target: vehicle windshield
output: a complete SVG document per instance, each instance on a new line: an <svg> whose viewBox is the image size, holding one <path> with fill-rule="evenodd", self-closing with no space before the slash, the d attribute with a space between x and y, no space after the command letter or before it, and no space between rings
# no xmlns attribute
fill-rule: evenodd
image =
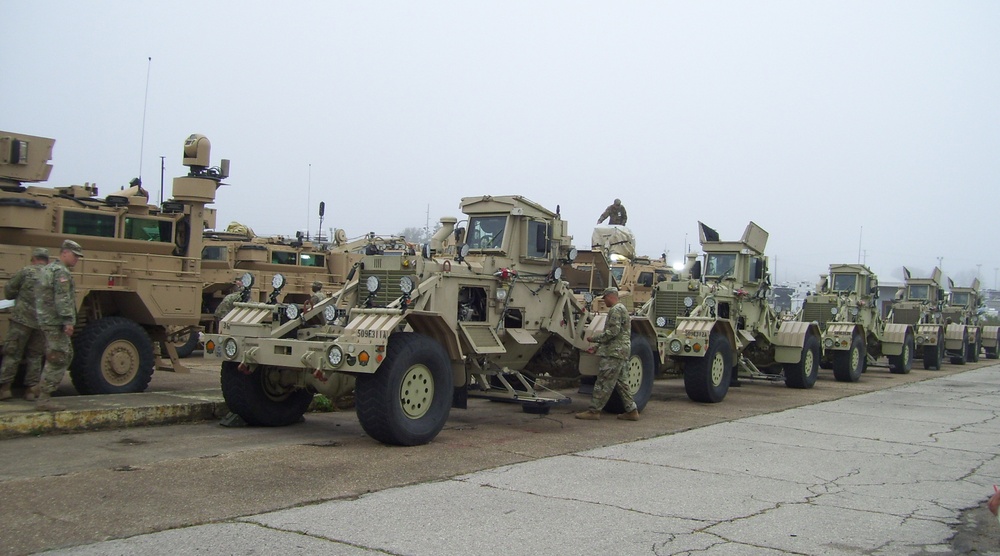
<svg viewBox="0 0 1000 556"><path fill-rule="evenodd" d="M951 304L958 306L967 306L969 302L970 293L958 293L952 292L951 297Z"/></svg>
<svg viewBox="0 0 1000 556"><path fill-rule="evenodd" d="M836 292L852 292L856 291L857 281L857 275L853 274L835 274L833 277L833 283L832 290Z"/></svg>
<svg viewBox="0 0 1000 556"><path fill-rule="evenodd" d="M707 267L706 276L713 277L723 277L732 276L736 262L737 254L708 254L707 259Z"/></svg>
<svg viewBox="0 0 1000 556"><path fill-rule="evenodd" d="M467 243L471 249L500 249L502 246L507 216L489 216L487 217L474 217L470 218Z"/></svg>
<svg viewBox="0 0 1000 556"><path fill-rule="evenodd" d="M616 282L621 282L623 275L625 269L624 266L612 266L611 269L611 273L614 278Z"/></svg>
<svg viewBox="0 0 1000 556"><path fill-rule="evenodd" d="M908 287L908 300L929 300L929 285L912 285Z"/></svg>

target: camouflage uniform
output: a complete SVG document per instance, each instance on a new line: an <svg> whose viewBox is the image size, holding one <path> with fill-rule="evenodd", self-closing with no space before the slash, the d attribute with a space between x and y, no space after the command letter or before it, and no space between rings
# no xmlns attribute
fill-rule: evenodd
<svg viewBox="0 0 1000 556"><path fill-rule="evenodd" d="M242 292L234 292L225 296L217 308L214 314L216 319L220 320L226 316L234 307L235 303L240 301L242 297Z"/></svg>
<svg viewBox="0 0 1000 556"><path fill-rule="evenodd" d="M46 341L46 360L41 383L42 394L53 392L61 382L72 360L73 352L71 337L65 333L64 327L76 325L76 298L74 281L70 271L62 261L58 259L43 267L40 273L36 297L37 317Z"/></svg>
<svg viewBox="0 0 1000 556"><path fill-rule="evenodd" d="M598 219L598 223L601 223L605 218L609 218L609 225L625 225L627 221L627 213L625 207L621 204L619 199L615 199L614 203L608 206Z"/></svg>
<svg viewBox="0 0 1000 556"><path fill-rule="evenodd" d="M617 390L622 399L625 413L638 409L623 378L631 351L631 333L629 313L622 303L617 303L609 311L603 332L591 339L598 345L596 352L601 358L590 406L590 411L600 411L607 403L613 391Z"/></svg>
<svg viewBox="0 0 1000 556"><path fill-rule="evenodd" d="M322 282L313 282L311 288L313 292L310 298L310 302L312 306L315 306L325 299L326 299L326 294L320 290L322 290Z"/></svg>
<svg viewBox="0 0 1000 556"><path fill-rule="evenodd" d="M16 272L4 287L4 298L17 300L11 315L9 330L3 346L3 363L0 369L0 385L12 383L23 356L27 352L26 364L25 386L30 388L38 384L42 371L42 362L45 352L45 338L39 326L36 310L36 289L43 266L32 264Z"/></svg>

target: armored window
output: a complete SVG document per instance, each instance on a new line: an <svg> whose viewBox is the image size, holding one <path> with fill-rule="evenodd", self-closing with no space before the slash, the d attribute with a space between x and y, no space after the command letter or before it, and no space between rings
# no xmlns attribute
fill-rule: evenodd
<svg viewBox="0 0 1000 556"><path fill-rule="evenodd" d="M546 258L548 253L548 240L547 227L545 221L531 221L527 223L528 229L527 240L527 244L525 252L528 257L537 258Z"/></svg>
<svg viewBox="0 0 1000 556"><path fill-rule="evenodd" d="M317 267L325 267L325 255L302 253L300 259L300 266Z"/></svg>
<svg viewBox="0 0 1000 556"><path fill-rule="evenodd" d="M653 285L653 273L648 271L643 271L645 272L640 272L639 276L637 280L637 284L641 286L650 287Z"/></svg>
<svg viewBox="0 0 1000 556"><path fill-rule="evenodd" d="M502 249L503 239L507 218L506 216L491 216L489 217L471 217L469 224L468 239L467 243L471 249Z"/></svg>
<svg viewBox="0 0 1000 556"><path fill-rule="evenodd" d="M116 233L116 215L93 212L85 212L71 211L67 210L62 213L62 233L69 234L104 237L115 237Z"/></svg>
<svg viewBox="0 0 1000 556"><path fill-rule="evenodd" d="M912 285L908 287L908 300L929 300L929 285Z"/></svg>
<svg viewBox="0 0 1000 556"><path fill-rule="evenodd" d="M764 259L759 257L751 257L749 263L749 275L747 278L747 282L759 282L764 277Z"/></svg>
<svg viewBox="0 0 1000 556"><path fill-rule="evenodd" d="M226 261L228 258L228 248L225 246L205 246L202 251L202 260L219 261Z"/></svg>
<svg viewBox="0 0 1000 556"><path fill-rule="evenodd" d="M950 304L958 306L967 306L969 302L969 293L958 293L952 292L951 296L951 300Z"/></svg>
<svg viewBox="0 0 1000 556"><path fill-rule="evenodd" d="M665 270L655 270L656 278L656 283L663 281L668 280L670 277L669 273Z"/></svg>
<svg viewBox="0 0 1000 556"><path fill-rule="evenodd" d="M832 290L836 292L857 292L857 275L853 274L833 274L833 285Z"/></svg>
<svg viewBox="0 0 1000 556"><path fill-rule="evenodd" d="M611 273L614 278L616 282L620 282L622 279L624 271L624 266L613 266L611 269Z"/></svg>
<svg viewBox="0 0 1000 556"><path fill-rule="evenodd" d="M735 269L736 258L736 254L709 254L707 257L707 269L705 275L709 277L727 277L732 276Z"/></svg>
<svg viewBox="0 0 1000 556"><path fill-rule="evenodd" d="M164 220L126 216L125 221L125 239L132 239L144 241L169 242L173 242L172 222L168 220Z"/></svg>
<svg viewBox="0 0 1000 556"><path fill-rule="evenodd" d="M271 264L296 265L297 263L297 254L294 252L272 251L271 256Z"/></svg>

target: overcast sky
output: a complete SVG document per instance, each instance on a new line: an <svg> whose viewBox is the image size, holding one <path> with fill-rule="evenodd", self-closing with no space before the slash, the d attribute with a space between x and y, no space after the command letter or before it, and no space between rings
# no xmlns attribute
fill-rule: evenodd
<svg viewBox="0 0 1000 556"><path fill-rule="evenodd" d="M833 263L866 261L884 282L901 281L903 265L928 276L940 257L945 272L966 286L980 269L984 287L993 288L1000 263L1000 190L1000 2L913 1L481 2L22 1L0 0L3 51L0 129L56 138L51 185L96 182L104 195L140 174L155 203L159 199L160 157L165 156L167 197L172 177L182 175L182 144L191 132L210 137L213 161L231 159L231 176L217 198L219 228L236 219L267 235L318 229L317 204L327 202L325 228L344 228L350 237L420 227L457 213L463 196L519 194L561 212L578 246L588 246L596 218L615 197L623 199L640 253L679 260L686 240L697 250L697 221L705 221L727 239L738 239L750 219L771 233L767 249L777 281L814 280Z"/></svg>

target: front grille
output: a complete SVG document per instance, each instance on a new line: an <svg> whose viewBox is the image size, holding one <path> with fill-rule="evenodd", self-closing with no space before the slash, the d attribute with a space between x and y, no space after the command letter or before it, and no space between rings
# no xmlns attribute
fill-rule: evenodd
<svg viewBox="0 0 1000 556"><path fill-rule="evenodd" d="M657 291L654 301L654 324L660 316L666 319L666 328L672 329L676 327L677 316L686 315L687 309L684 305L683 301L685 297L691 297L695 300L695 294L688 292Z"/></svg>
<svg viewBox="0 0 1000 556"><path fill-rule="evenodd" d="M360 280L358 286L360 290L359 301L359 306L364 306L369 295L366 286L367 279L371 276L375 276L380 280L380 285L379 289L372 298L372 307L385 307L391 302L402 296L402 292L399 284L402 277L413 273L405 270L392 270L370 269L366 269L361 272Z"/></svg>
<svg viewBox="0 0 1000 556"><path fill-rule="evenodd" d="M803 316L802 321L809 322L815 321L822 325L830 321L833 317L831 310L835 305L830 303L812 302L805 302L803 309Z"/></svg>
<svg viewBox="0 0 1000 556"><path fill-rule="evenodd" d="M895 308L893 311L893 322L900 324L918 324L921 315L921 311L919 308L915 309L907 309Z"/></svg>

